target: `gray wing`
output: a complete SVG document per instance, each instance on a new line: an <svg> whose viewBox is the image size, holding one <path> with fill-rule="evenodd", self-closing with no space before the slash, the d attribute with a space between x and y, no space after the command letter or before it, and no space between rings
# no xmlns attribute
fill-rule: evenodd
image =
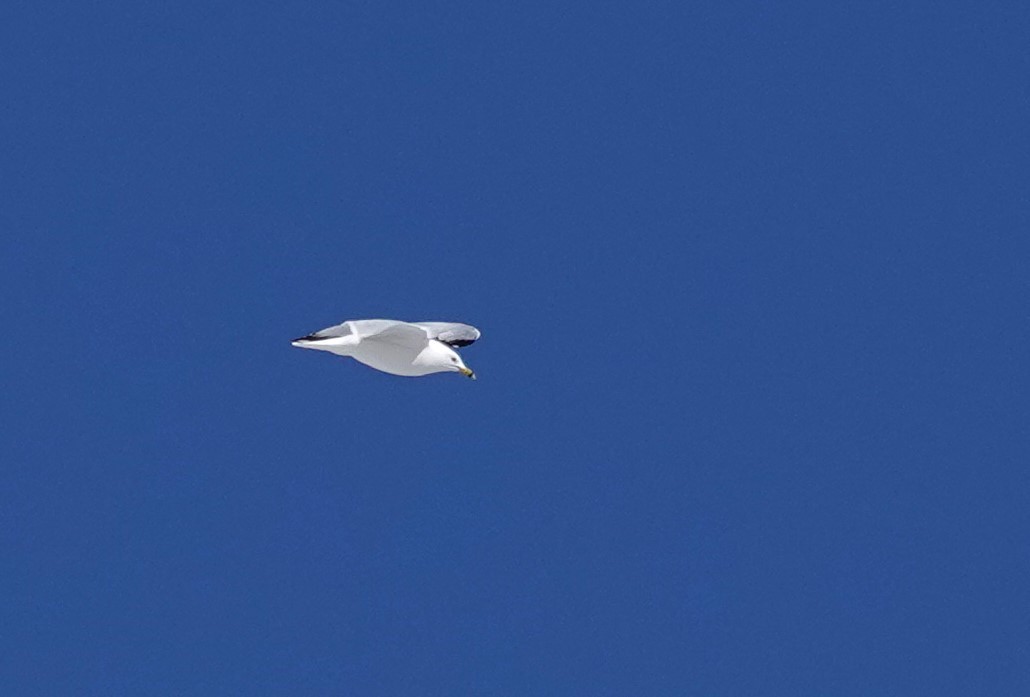
<svg viewBox="0 0 1030 697"><path fill-rule="evenodd" d="M367 320L363 322L375 323L368 326L364 332L359 325L358 329L363 341L369 341L390 344L407 348L420 350L425 347L430 339L427 335L427 331L422 327L413 324L397 321Z"/></svg>
<svg viewBox="0 0 1030 697"><path fill-rule="evenodd" d="M334 325L293 340L294 341L315 341L325 339L346 337L355 333L352 324L349 320L337 325Z"/></svg>
<svg viewBox="0 0 1030 697"><path fill-rule="evenodd" d="M481 335L479 330L467 324L444 322L416 322L415 325L424 329L428 334L430 339L435 339L455 348L467 346L479 339Z"/></svg>
<svg viewBox="0 0 1030 697"><path fill-rule="evenodd" d="M313 341L346 337L353 335L360 339L366 339L383 333L393 329L400 325L413 326L396 320L376 319L350 320L323 329L293 341Z"/></svg>

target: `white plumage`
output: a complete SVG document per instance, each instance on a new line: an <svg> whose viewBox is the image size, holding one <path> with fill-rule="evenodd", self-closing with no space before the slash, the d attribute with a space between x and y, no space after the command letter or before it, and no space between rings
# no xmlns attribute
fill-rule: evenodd
<svg viewBox="0 0 1030 697"><path fill-rule="evenodd" d="M441 372L458 372L474 379L475 375L464 363L454 348L471 344L481 336L479 330L467 324L440 322L422 322L410 323L396 320L369 319L365 320L350 320L293 340L293 346L327 351L342 356L348 356L377 370L396 375L412 377Z"/></svg>

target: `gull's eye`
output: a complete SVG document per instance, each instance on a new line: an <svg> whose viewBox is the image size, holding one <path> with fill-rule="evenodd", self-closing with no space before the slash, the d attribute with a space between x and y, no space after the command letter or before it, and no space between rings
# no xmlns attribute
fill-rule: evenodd
<svg viewBox="0 0 1030 697"><path fill-rule="evenodd" d="M457 362L456 358L452 357L451 358L452 363L456 363Z"/></svg>

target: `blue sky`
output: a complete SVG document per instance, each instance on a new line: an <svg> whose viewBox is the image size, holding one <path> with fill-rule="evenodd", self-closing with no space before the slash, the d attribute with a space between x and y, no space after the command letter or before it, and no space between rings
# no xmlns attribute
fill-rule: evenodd
<svg viewBox="0 0 1030 697"><path fill-rule="evenodd" d="M602 695L1024 695L1030 688L1027 431L1028 19L1022 4L626 3L315 3L267 4L111 2L7 5L0 13L2 184L0 392L0 673L9 694ZM411 381L289 346L288 339L351 317L457 320L480 326L484 338L462 352L479 381L444 374Z"/></svg>

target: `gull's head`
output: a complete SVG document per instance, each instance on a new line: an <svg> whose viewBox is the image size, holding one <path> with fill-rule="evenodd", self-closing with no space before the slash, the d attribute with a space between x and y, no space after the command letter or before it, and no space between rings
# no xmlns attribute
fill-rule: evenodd
<svg viewBox="0 0 1030 697"><path fill-rule="evenodd" d="M458 353L449 347L445 346L447 353L445 360L446 369L451 371L458 372L471 379L475 379L475 375L473 371L466 366Z"/></svg>

